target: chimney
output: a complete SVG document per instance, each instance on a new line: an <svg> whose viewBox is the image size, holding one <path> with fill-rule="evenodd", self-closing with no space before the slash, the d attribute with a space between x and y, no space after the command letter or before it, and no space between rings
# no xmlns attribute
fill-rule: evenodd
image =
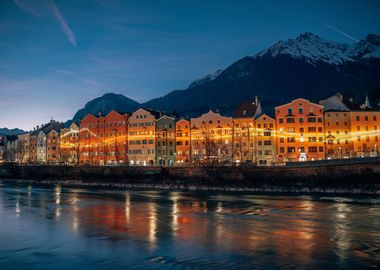
<svg viewBox="0 0 380 270"><path fill-rule="evenodd" d="M255 101L256 107L258 105L259 101L258 96L255 96Z"/></svg>
<svg viewBox="0 0 380 270"><path fill-rule="evenodd" d="M39 125L37 125L36 129L38 130L39 129Z"/></svg>

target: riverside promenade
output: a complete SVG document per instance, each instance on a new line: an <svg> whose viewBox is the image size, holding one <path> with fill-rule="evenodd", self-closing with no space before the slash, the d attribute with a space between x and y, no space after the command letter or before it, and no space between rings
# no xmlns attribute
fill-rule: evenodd
<svg viewBox="0 0 380 270"><path fill-rule="evenodd" d="M335 160L293 163L283 166L261 167L252 166L194 167L153 167L119 166L31 166L5 165L0 166L0 179L9 182L26 182L42 184L57 184L75 186L86 186L101 187L134 188L183 189L219 190L266 192L325 193L337 193L380 194L380 158L363 158L359 159Z"/></svg>

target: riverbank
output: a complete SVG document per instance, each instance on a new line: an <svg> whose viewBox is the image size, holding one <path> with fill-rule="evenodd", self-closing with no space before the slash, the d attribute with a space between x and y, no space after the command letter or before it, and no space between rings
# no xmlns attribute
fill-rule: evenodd
<svg viewBox="0 0 380 270"><path fill-rule="evenodd" d="M138 183L107 182L74 180L37 180L15 179L1 179L0 183L19 185L29 185L50 187L54 186L58 186L70 188L84 188L110 190L127 190L131 189L138 190L159 190L182 191L202 191L225 192L231 192L257 194L290 195L331 195L350 196L355 195L376 196L380 195L380 185L373 186L373 185L350 187L318 187L306 186L299 183L295 186L284 185L280 186L261 185L256 187L220 186L199 185L187 184L160 184Z"/></svg>
<svg viewBox="0 0 380 270"><path fill-rule="evenodd" d="M357 194L380 195L380 159L371 160L356 160L352 162L348 161L333 163L304 164L288 166L262 167L172 167L168 168L152 167L109 166L30 166L4 165L0 166L0 180L7 182L24 183L39 185L59 185L73 187L111 188L124 189L136 188L141 189L190 190L202 190L225 191L257 193L283 193L306 194L322 193L337 194Z"/></svg>

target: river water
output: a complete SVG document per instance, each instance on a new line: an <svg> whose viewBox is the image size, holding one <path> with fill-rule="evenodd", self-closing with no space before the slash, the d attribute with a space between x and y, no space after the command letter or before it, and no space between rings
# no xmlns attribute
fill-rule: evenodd
<svg viewBox="0 0 380 270"><path fill-rule="evenodd" d="M375 268L380 265L380 198L365 199L357 198L247 195L228 193L153 191L115 191L93 190L56 187L19 186L0 183L0 269L189 269L358 269Z"/></svg>

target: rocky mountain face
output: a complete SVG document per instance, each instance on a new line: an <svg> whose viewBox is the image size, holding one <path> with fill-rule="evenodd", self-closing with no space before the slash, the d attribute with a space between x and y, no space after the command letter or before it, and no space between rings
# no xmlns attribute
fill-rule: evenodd
<svg viewBox="0 0 380 270"><path fill-rule="evenodd" d="M123 112L128 111L132 112L139 107L144 107L164 111L169 113L176 112L183 116L195 116L214 108L227 115L231 115L239 103L243 100L252 100L255 96L259 96L264 112L272 114L275 106L299 97L303 97L316 102L334 94L338 91L348 97L353 97L358 102L363 102L365 93L368 92L373 105L380 105L380 36L371 34L355 44L340 43L326 40L312 33L305 33L295 38L277 42L272 46L252 56L247 56L242 58L223 70L219 70L193 82L185 90L175 90L162 97L140 104L122 95L108 94L89 102L86 106L75 114L74 120L82 119L88 112L97 115L99 111L104 115L113 109Z"/></svg>
<svg viewBox="0 0 380 270"><path fill-rule="evenodd" d="M110 111L115 110L121 113L132 112L141 106L141 104L121 94L108 93L100 97L92 100L86 104L84 108L80 109L73 117L73 121L78 122L83 118L89 113L93 113L96 117L100 112L103 115L107 115Z"/></svg>

